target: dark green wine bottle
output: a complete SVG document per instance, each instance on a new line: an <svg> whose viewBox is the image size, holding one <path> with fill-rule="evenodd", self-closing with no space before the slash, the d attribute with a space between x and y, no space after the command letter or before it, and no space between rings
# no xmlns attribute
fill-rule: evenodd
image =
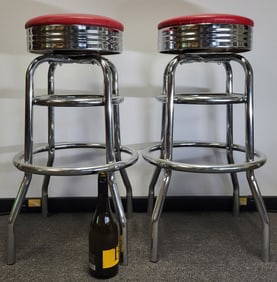
<svg viewBox="0 0 277 282"><path fill-rule="evenodd" d="M97 278L109 278L115 276L118 272L119 258L120 254L119 245L119 240L118 225L114 216L111 210L108 194L108 184L107 173L100 172L98 176L98 201L97 206L90 225L89 240L89 268L91 275Z"/></svg>

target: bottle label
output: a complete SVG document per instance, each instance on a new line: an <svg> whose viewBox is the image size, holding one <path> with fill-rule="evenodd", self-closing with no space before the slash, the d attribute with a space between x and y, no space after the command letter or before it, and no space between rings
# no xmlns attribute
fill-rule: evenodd
<svg viewBox="0 0 277 282"><path fill-rule="evenodd" d="M106 268L110 268L118 264L119 262L119 246L115 247L117 248L113 248L108 250L103 250L102 257L103 262L102 260L103 269Z"/></svg>

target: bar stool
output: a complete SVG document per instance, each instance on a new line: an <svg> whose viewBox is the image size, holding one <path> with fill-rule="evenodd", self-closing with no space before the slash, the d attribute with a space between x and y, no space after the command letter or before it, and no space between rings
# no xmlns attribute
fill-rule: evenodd
<svg viewBox="0 0 277 282"><path fill-rule="evenodd" d="M102 55L120 54L122 47L122 35L124 27L120 22L107 17L85 14L56 14L37 17L27 21L25 27L27 32L28 50L32 53L43 54L32 61L26 72L25 126L25 135L24 152L17 155L14 159L14 165L24 172L24 177L15 200L8 222L8 264L15 264L15 244L14 225L26 195L33 174L45 175L42 187L42 212L45 217L48 213L48 187L50 176L67 176L96 174L103 170L109 173L109 185L112 197L121 228L123 252L123 264L127 265L127 233L126 218L114 175L114 171L120 171L127 193L127 209L129 217L132 211L132 191L130 182L125 169L135 163L138 158L137 152L127 146L121 146L119 116L119 103L123 101L118 92L118 78L115 66ZM105 144L83 143L55 143L54 128L54 107L94 107L103 105L105 117ZM56 95L54 87L54 73L57 65L74 63L96 65L101 68L104 80L104 95ZM84 167L53 167L55 150L73 149L77 148L105 149L106 153L106 164ZM33 148L33 105L48 107L48 145ZM35 96L34 81L34 75L37 68L44 63L49 63L48 76L48 95ZM48 151L48 161L46 166L37 165L33 163L33 155ZM121 159L121 152L127 154L128 158Z"/></svg>
<svg viewBox="0 0 277 282"><path fill-rule="evenodd" d="M235 15L217 14L200 14L169 19L162 22L158 25L159 43L159 51L164 54L179 54L169 62L164 72L163 95L156 98L163 103L161 143L146 149L142 154L145 160L156 166L149 188L148 210L152 215L151 262L158 262L158 225L173 170L197 173L230 173L233 186L233 212L236 217L239 213L239 185L236 172L246 172L247 179L257 207L263 225L262 250L262 257L265 262L270 261L270 241L269 218L253 171L262 166L266 161L265 155L254 150L253 97L253 70L247 59L236 53L251 51L251 43L253 20ZM173 142L174 104L182 104L227 105L227 128L226 143L212 142ZM226 83L226 89L221 93L205 93L175 94L175 72L178 65L196 62L223 64L227 76ZM173 148L180 147L213 148L226 149L228 164L213 164L209 165L178 162L172 160ZM245 122L246 126L245 139L245 147L233 143L233 104L245 103ZM243 68L245 75L244 94L233 93L233 75L231 62L236 62ZM154 190L161 171L163 169L162 185L153 210ZM245 153L245 163L234 163L233 151ZM160 152L160 159L153 156L154 150Z"/></svg>

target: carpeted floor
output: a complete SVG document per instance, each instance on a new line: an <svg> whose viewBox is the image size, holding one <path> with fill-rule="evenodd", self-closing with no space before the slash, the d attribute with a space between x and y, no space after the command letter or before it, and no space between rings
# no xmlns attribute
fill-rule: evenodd
<svg viewBox="0 0 277 282"><path fill-rule="evenodd" d="M272 263L263 263L260 258L260 243L261 233L260 222L257 213L242 213L239 218L233 218L231 213L221 212L188 212L184 213L163 213L160 228L160 260L157 264L149 262L149 218L144 214L135 214L129 222L129 266L120 268L120 273L111 281L242 281L277 281L277 214L270 214L272 235ZM93 281L87 272L88 258L88 232L90 215L80 213L68 214L55 214L46 219L39 214L23 214L19 217L16 228L17 242L17 263L11 266L6 265L6 246L7 216L0 216L0 252L1 256L0 281Z"/></svg>

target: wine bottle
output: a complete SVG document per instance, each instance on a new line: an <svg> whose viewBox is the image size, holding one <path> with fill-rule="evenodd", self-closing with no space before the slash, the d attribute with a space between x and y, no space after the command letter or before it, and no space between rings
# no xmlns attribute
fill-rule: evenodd
<svg viewBox="0 0 277 282"><path fill-rule="evenodd" d="M118 272L119 258L120 254L119 245L119 238L118 225L116 220L111 210L108 194L108 184L107 173L100 172L98 176L98 201L97 206L90 225L89 240L89 268L91 275L97 278L109 278L115 276Z"/></svg>

